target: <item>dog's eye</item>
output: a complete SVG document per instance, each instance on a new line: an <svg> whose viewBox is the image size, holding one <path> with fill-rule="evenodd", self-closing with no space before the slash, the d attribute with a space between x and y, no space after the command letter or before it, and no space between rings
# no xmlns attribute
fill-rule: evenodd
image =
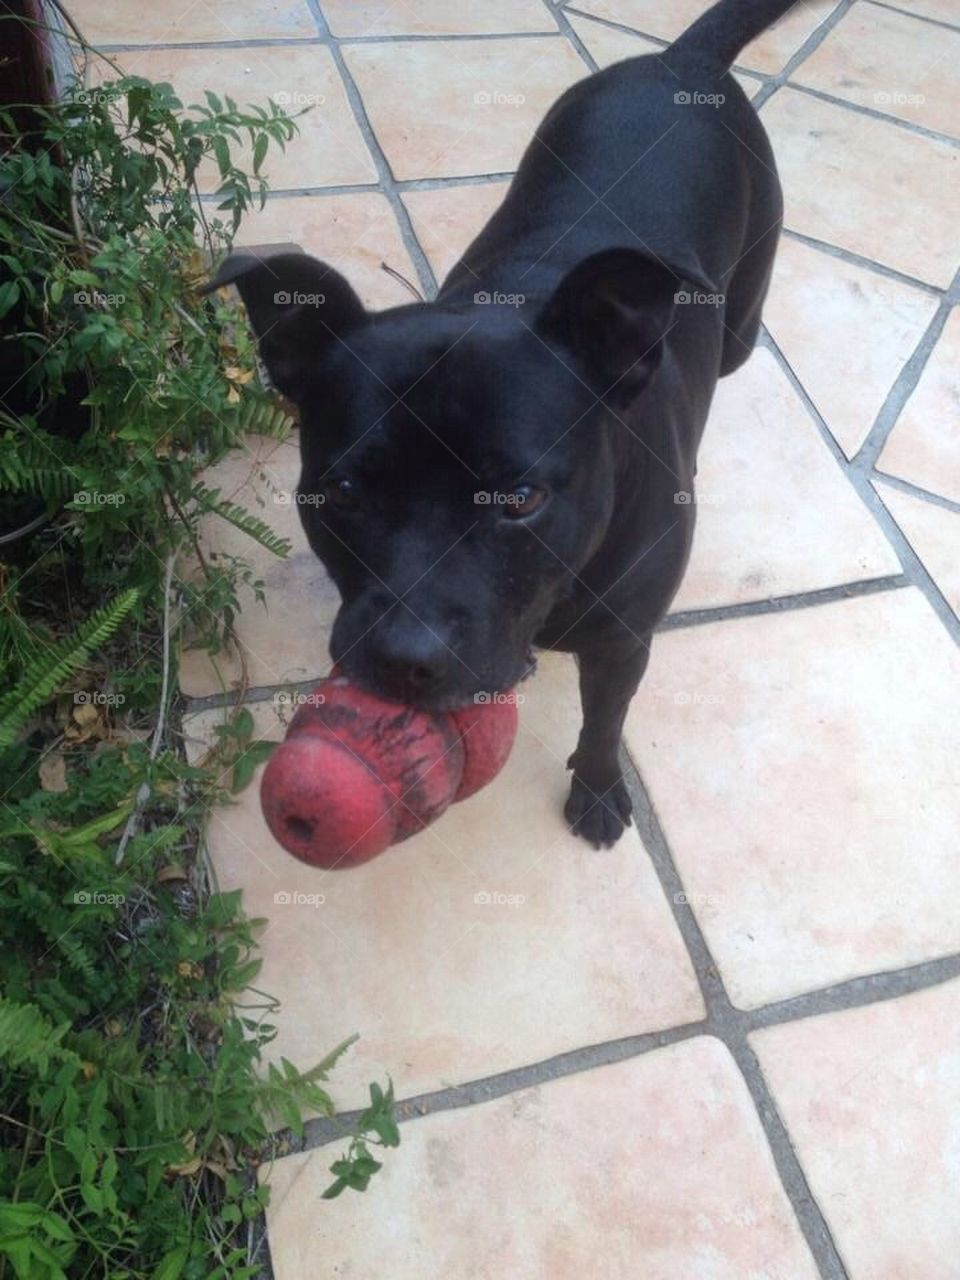
<svg viewBox="0 0 960 1280"><path fill-rule="evenodd" d="M508 499L504 505L504 514L508 519L517 520L531 516L543 506L547 498L547 494L543 489L527 484L520 484L508 495Z"/></svg>
<svg viewBox="0 0 960 1280"><path fill-rule="evenodd" d="M359 494L357 485L352 480L341 478L329 482L326 487L326 495L331 504L341 510L350 511L357 509L359 505Z"/></svg>

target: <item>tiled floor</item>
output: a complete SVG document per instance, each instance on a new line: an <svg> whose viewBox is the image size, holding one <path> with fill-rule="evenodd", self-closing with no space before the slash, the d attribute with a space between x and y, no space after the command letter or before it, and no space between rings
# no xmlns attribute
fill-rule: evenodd
<svg viewBox="0 0 960 1280"><path fill-rule="evenodd" d="M359 1106L366 1082L391 1072L402 1100L403 1142L366 1194L323 1204L332 1129L312 1124L304 1150L275 1165L268 1237L277 1280L314 1276L536 1280L591 1275L650 1280L960 1280L960 477L960 10L956 0L807 0L745 53L738 73L771 132L786 190L786 229L759 352L718 394L701 459L699 533L691 568L627 723L638 823L612 852L595 853L569 836L560 815L578 710L570 662L548 656L526 693L519 744L500 779L401 850L343 876L312 871L281 853L262 825L255 786L215 816L208 838L222 883L243 888L252 914L266 916L264 986L283 999L276 1050L307 1065L353 1030L362 1036L333 1082L341 1106ZM171 79L190 101L209 88L251 101L274 93L315 102L297 141L269 167L277 194L245 231L250 241L295 240L342 269L374 308L407 300L382 261L430 293L498 203L527 138L552 98L593 67L659 48L706 6L698 0L237 0L144 9L126 0L71 0L75 18L131 70ZM283 733L283 688L324 674L336 594L303 543L289 495L298 473L294 446L251 442L210 482L258 508L295 546L288 561L254 557L267 585L267 609L250 602L238 622L240 653L219 660L183 655L187 745L200 750L244 670L261 733ZM236 549L221 525L219 550Z"/></svg>

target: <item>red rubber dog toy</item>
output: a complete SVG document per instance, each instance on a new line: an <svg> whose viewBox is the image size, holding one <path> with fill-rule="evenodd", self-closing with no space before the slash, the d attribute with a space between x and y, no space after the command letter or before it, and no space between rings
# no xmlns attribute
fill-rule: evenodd
<svg viewBox="0 0 960 1280"><path fill-rule="evenodd" d="M261 805L267 823L276 840L298 859L328 869L343 869L369 860L436 820L451 803L469 797L496 777L508 758L517 731L517 699L511 695L498 695L457 712L429 713L381 699L336 675L327 678L309 695L289 725L285 740L271 757L261 783Z"/></svg>

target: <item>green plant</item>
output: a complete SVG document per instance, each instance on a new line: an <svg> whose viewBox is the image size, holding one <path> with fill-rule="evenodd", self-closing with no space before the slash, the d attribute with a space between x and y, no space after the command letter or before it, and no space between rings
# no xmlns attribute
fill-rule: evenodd
<svg viewBox="0 0 960 1280"><path fill-rule="evenodd" d="M260 1274L246 1251L245 1225L261 1214L270 1190L255 1180L258 1167L284 1148L270 1135L269 1122L280 1121L301 1135L304 1108L330 1115L334 1109L323 1084L348 1041L307 1072L284 1060L263 1070L262 1054L276 1033L270 1019L276 1003L256 989L255 921L243 918L239 893L204 895L199 874L185 865L203 808L181 808L180 787L201 782L203 774L166 753L153 760L138 743L87 762L87 778L57 796L40 791L25 777L0 831L5 851L0 866L0 910L5 936L3 994L0 1000L0 1134L0 1261L6 1256L18 1277L169 1275L208 1280ZM398 1139L387 1096L374 1086L373 1104L346 1156L335 1164L336 1186L365 1187L372 1170L364 1139L396 1146ZM120 867L110 857L138 786L148 777L156 797L149 829L135 836Z"/></svg>
<svg viewBox="0 0 960 1280"><path fill-rule="evenodd" d="M275 106L246 108L208 93L205 104L185 110L169 86L123 76L93 93L73 92L57 107L33 110L34 131L17 139L10 112L0 112L7 149L0 162L0 398L0 508L32 494L45 503L51 520L0 560L0 1280L61 1280L100 1275L117 1280L216 1280L261 1274L250 1230L270 1195L257 1172L290 1142L274 1123L301 1135L305 1110L333 1114L324 1082L349 1040L309 1070L267 1060L275 1001L255 989L257 921L245 918L238 894L218 893L202 854L202 824L226 763L237 791L271 747L252 740L253 719L242 708L229 720L208 763L188 765L172 736L171 655L180 627L214 651L229 637L243 584L262 600L262 586L243 559L204 556L200 520L223 519L278 556L290 548L266 523L203 482L199 472L252 432L282 437L291 420L257 379L251 339L239 313L223 298L203 301L196 290L209 259L228 246L244 212L267 189L260 170L271 146L290 141L296 125ZM377 1166L369 1147L397 1145L391 1093L375 1085L329 1190L364 1189ZM219 175L218 214L199 198L197 174L207 164ZM253 150L253 178L234 163L233 148L246 139ZM174 572L187 555L191 573Z"/></svg>
<svg viewBox="0 0 960 1280"><path fill-rule="evenodd" d="M0 378L16 389L16 412L0 404L0 498L31 492L55 509L65 507L41 569L47 581L63 571L78 572L92 597L114 587L119 564L125 584L139 593L131 622L143 625L156 607L166 557L184 544L197 548L199 522L210 511L226 519L279 556L289 549L265 524L197 484L197 467L214 462L251 431L285 435L291 422L257 380L251 338L235 306L223 300L205 301L196 293L211 258L227 248L244 212L267 188L260 170L271 145L284 146L296 124L274 104L243 109L208 92L206 104L185 109L170 86L123 76L90 92L76 89L55 107L34 109L35 131L17 137L11 112L0 112L0 125L13 141L0 163L0 311L6 327ZM196 614L206 645L214 647L228 636L244 565L210 567L200 556L200 573L181 582L184 608ZM36 579L14 571L8 577L0 619L0 656L22 674L22 620ZM198 174L208 164L219 174L217 213L199 199ZM253 149L254 177L234 164L233 151L245 138ZM56 623L42 612L31 620L43 639L56 634Z"/></svg>

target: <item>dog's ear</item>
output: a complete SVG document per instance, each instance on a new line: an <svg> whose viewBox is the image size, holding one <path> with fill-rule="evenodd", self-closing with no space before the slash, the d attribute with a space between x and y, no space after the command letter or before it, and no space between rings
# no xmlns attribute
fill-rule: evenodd
<svg viewBox="0 0 960 1280"><path fill-rule="evenodd" d="M310 382L311 373L325 351L366 318L367 313L356 293L342 276L326 264L304 253L284 253L263 257L241 251L231 254L201 291L207 294L227 284L236 284L258 340L260 354L276 388L295 402L302 398Z"/></svg>
<svg viewBox="0 0 960 1280"><path fill-rule="evenodd" d="M606 249L582 261L564 277L540 317L540 332L580 356L591 373L594 384L609 404L629 402L649 381L663 357L663 339L674 322L674 310L683 290L683 281L690 280L712 292L698 269L675 269L639 251L626 248Z"/></svg>

